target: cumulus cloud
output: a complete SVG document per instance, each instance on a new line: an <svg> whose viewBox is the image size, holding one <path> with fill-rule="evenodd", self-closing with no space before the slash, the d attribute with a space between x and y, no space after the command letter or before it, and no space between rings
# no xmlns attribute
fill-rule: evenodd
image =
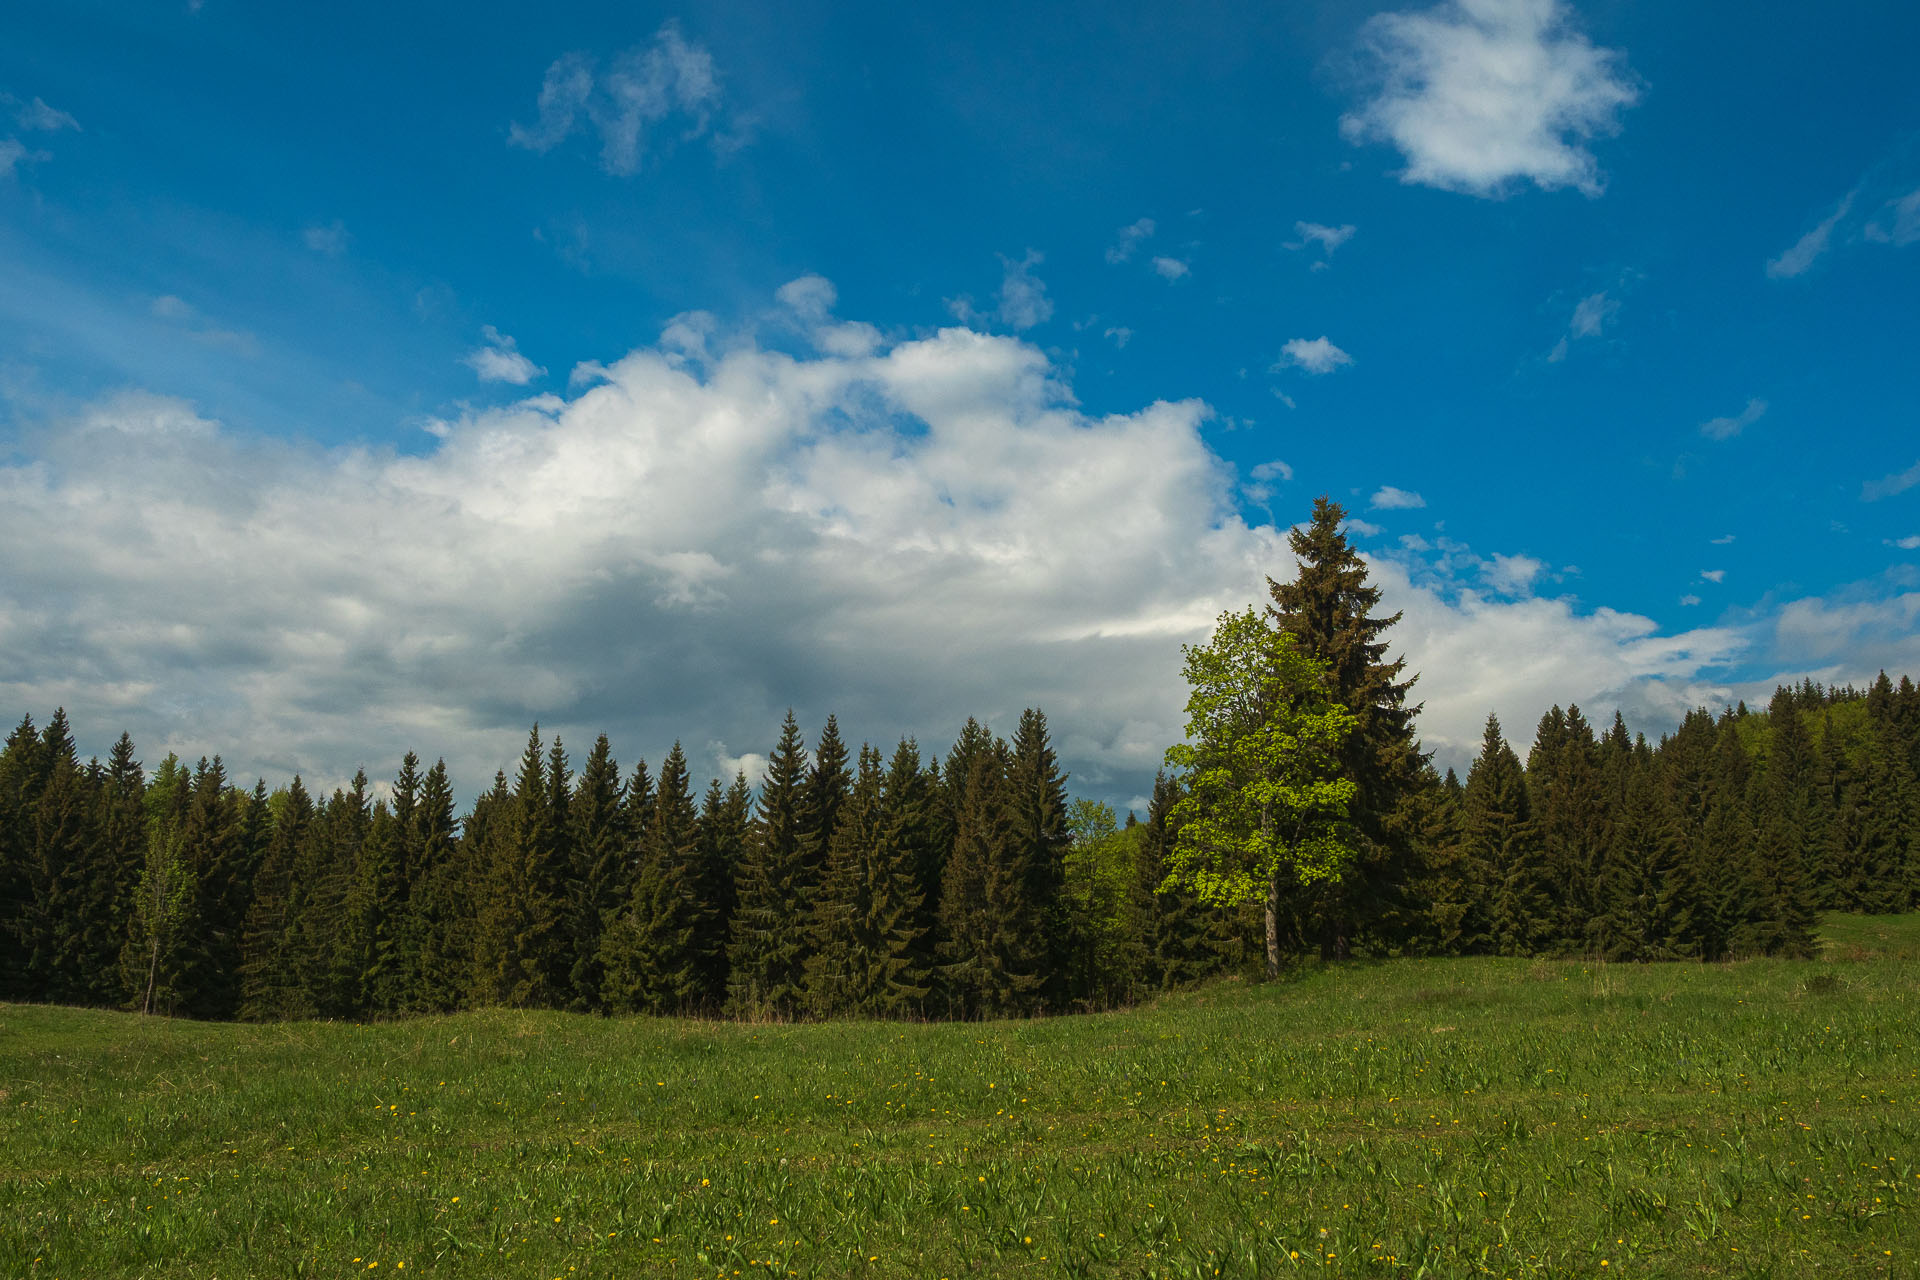
<svg viewBox="0 0 1920 1280"><path fill-rule="evenodd" d="M1372 495L1368 507L1375 510L1420 509L1426 507L1426 501L1419 493L1405 490L1392 486L1383 486Z"/></svg>
<svg viewBox="0 0 1920 1280"><path fill-rule="evenodd" d="M1152 269L1165 280L1174 281L1187 276L1190 272L1190 264L1183 260L1165 256L1155 256L1151 263Z"/></svg>
<svg viewBox="0 0 1920 1280"><path fill-rule="evenodd" d="M583 125L599 137L601 166L609 174L628 177L638 172L654 134L663 134L669 143L707 135L723 94L711 54L702 46L685 39L677 23L670 20L660 28L651 44L627 50L601 69L594 58L573 52L554 60L545 74L537 100L537 117L531 125L511 124L508 135L509 144L544 154L560 144ZM660 128L671 122L677 127L672 132Z"/></svg>
<svg viewBox="0 0 1920 1280"><path fill-rule="evenodd" d="M1862 488L1862 500L1870 502L1876 501L1902 493L1920 483L1920 460L1902 472L1892 473L1878 480L1865 483Z"/></svg>
<svg viewBox="0 0 1920 1280"><path fill-rule="evenodd" d="M1119 265L1131 259L1141 244L1153 235L1156 229L1156 222L1151 218L1144 217L1118 231L1114 243L1104 252L1108 264Z"/></svg>
<svg viewBox="0 0 1920 1280"><path fill-rule="evenodd" d="M491 325L483 326L484 345L462 357L462 362L471 367L482 382L502 382L522 387L547 372L544 368L536 365L517 349L517 342Z"/></svg>
<svg viewBox="0 0 1920 1280"><path fill-rule="evenodd" d="M1701 435L1711 440L1722 441L1736 437L1764 415L1768 404L1758 397L1750 399L1739 415L1731 417L1718 417L1701 424L1699 430Z"/></svg>
<svg viewBox="0 0 1920 1280"><path fill-rule="evenodd" d="M1723 583L1727 572L1723 569L1700 570L1700 578L1717 584Z"/></svg>
<svg viewBox="0 0 1920 1280"><path fill-rule="evenodd" d="M1685 595L1681 596L1678 603L1683 607L1693 607L1698 606L1701 602L1701 597L1690 593Z"/></svg>
<svg viewBox="0 0 1920 1280"><path fill-rule="evenodd" d="M1326 335L1313 339L1295 338L1283 344L1281 364L1275 368L1289 366L1299 368L1310 374L1322 375L1354 362L1349 353L1333 345Z"/></svg>
<svg viewBox="0 0 1920 1280"><path fill-rule="evenodd" d="M1246 522L1230 468L1203 439L1204 404L1155 402L1127 413L1084 414L1048 356L1020 339L953 328L857 354L784 355L690 318L660 343L586 372L568 391L458 417L417 457L367 447L326 451L234 433L175 399L120 395L36 436L36 454L0 460L0 539L14 552L0 569L0 698L17 710L66 706L94 751L128 728L148 760L224 752L235 773L332 785L361 765L382 774L409 748L446 756L465 795L513 760L533 719L578 751L605 730L627 763L681 740L703 743L715 774L757 773L789 704L812 730L835 710L848 734L885 743L910 732L935 751L969 714L1005 730L1028 704L1047 709L1075 792L1120 801L1143 793L1181 722L1180 644L1202 640L1219 612L1263 597L1265 577L1293 573L1283 525ZM1370 556L1384 609L1405 611L1388 641L1422 675L1420 732L1446 763L1465 763L1489 708L1524 726L1553 702L1624 708L1655 729L1729 688L1714 676L1772 623L1665 635L1646 617L1478 590L1483 561L1453 582ZM1896 614L1836 615L1824 605L1803 610L1792 633L1810 651L1837 627L1893 629ZM820 283L787 291L788 307L830 307ZM1540 582L1525 557L1511 556L1508 582ZM1254 469L1264 483L1286 479L1278 460Z"/></svg>
<svg viewBox="0 0 1920 1280"><path fill-rule="evenodd" d="M1588 145L1594 138L1618 132L1618 114L1635 103L1640 93L1619 52L1596 47L1572 25L1572 11L1559 0L1451 0L1432 9L1375 15L1361 30L1362 62L1372 96L1340 121L1343 137L1355 144L1378 140L1395 146L1408 161L1401 180L1484 196L1499 195L1520 179L1549 190L1570 187L1596 197L1605 183Z"/></svg>
<svg viewBox="0 0 1920 1280"><path fill-rule="evenodd" d="M1535 582L1546 569L1544 562L1526 555L1508 555L1495 552L1483 571L1488 587L1501 594L1513 596L1530 594Z"/></svg>
<svg viewBox="0 0 1920 1280"><path fill-rule="evenodd" d="M1903 550L1911 550L1920 549L1920 535L1910 535L1896 539L1889 540L1891 545Z"/></svg>

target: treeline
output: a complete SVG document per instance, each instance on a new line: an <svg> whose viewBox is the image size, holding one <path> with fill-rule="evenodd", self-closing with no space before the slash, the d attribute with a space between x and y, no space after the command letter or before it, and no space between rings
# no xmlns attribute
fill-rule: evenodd
<svg viewBox="0 0 1920 1280"><path fill-rule="evenodd" d="M1181 780L1160 776L1144 822L1068 796L1043 714L1026 711L1009 741L970 719L943 760L923 758L914 741L850 752L831 716L810 750L790 713L757 792L742 775L697 794L682 750L624 773L603 735L576 771L562 743L532 734L516 770L458 814L444 765L406 756L387 796L375 799L365 773L329 796L233 785L217 757L189 767L170 755L148 774L124 734L105 761L80 761L65 714L21 722L0 750L0 998L125 1007L211 1018L367 1017L499 1006L760 1017L981 1018L1113 1006L1221 972L1276 973L1291 957L1416 954L1580 955L1623 961L1807 953L1820 911L1904 912L1920 900L1920 689L1882 674L1868 689L1780 688L1765 712L1697 710L1657 743L1556 707L1542 719L1523 763L1492 720L1466 780L1435 773L1414 735L1413 677L1388 656L1378 593L1342 531L1343 510L1324 498L1291 538L1300 573L1272 587L1268 622L1314 658L1331 698L1355 715L1339 768L1355 784L1340 832L1353 857L1337 880L1273 884L1265 902L1211 905L1169 877Z"/></svg>
<svg viewBox="0 0 1920 1280"><path fill-rule="evenodd" d="M1087 1000L1065 882L1068 798L1043 714L1026 712L1009 742L969 720L944 761L923 760L914 741L850 754L831 716L811 753L790 714L756 795L743 775L695 794L682 749L623 775L603 735L576 773L561 742L544 745L536 727L512 780L502 772L466 815L457 816L443 763L426 769L409 753L386 798L373 799L365 773L324 799L311 796L299 777L277 792L232 786L218 757L189 768L170 756L148 777L124 734L107 761L79 761L64 712L39 729L27 717L0 753L0 988L5 998L133 1007L206 1018L266 1019L392 1015L487 1005L784 1017L841 1015L972 1018L1060 1011Z"/></svg>

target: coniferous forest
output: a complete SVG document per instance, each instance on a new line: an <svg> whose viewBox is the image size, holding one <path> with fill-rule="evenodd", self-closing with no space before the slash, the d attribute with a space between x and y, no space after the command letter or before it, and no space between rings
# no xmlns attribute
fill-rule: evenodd
<svg viewBox="0 0 1920 1280"><path fill-rule="evenodd" d="M1212 905L1167 875L1182 780L1162 774L1144 820L1070 797L1042 712L1027 710L1007 738L970 719L943 760L924 756L914 741L853 747L831 715L810 741L789 713L757 791L744 775L699 787L678 744L656 763L618 761L604 735L578 760L535 727L517 764L461 814L444 766L407 754L381 800L364 772L330 795L236 783L217 758L145 766L124 734L105 760L80 760L63 711L23 718L0 750L0 999L121 1007L210 1019L366 1018L490 1006L752 1017L985 1018L1111 1007L1214 975L1271 969L1259 904ZM1355 717L1338 765L1353 787L1342 830L1353 857L1337 879L1280 885L1275 904L1281 955L1575 955L1622 962L1806 954L1821 912L1908 912L1920 896L1920 688L1882 673L1868 688L1780 687L1766 708L1698 709L1656 743L1570 705L1543 716L1523 761L1492 716L1467 778L1437 774L1416 738L1415 675L1388 656L1393 622L1340 528L1345 512L1324 498L1293 538L1298 576L1270 584L1269 624L1317 660L1327 695Z"/></svg>

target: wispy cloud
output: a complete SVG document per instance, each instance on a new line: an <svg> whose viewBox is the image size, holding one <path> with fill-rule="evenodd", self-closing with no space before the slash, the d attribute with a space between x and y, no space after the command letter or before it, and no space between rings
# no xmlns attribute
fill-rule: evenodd
<svg viewBox="0 0 1920 1280"><path fill-rule="evenodd" d="M1275 368L1289 366L1299 368L1310 374L1319 375L1330 373L1343 366L1354 363L1354 358L1323 335L1314 339L1295 338L1283 344L1281 364Z"/></svg>
<svg viewBox="0 0 1920 1280"><path fill-rule="evenodd" d="M351 238L343 222L336 218L331 223L311 225L302 231L302 241L309 250L330 256L337 256L345 252Z"/></svg>
<svg viewBox="0 0 1920 1280"><path fill-rule="evenodd" d="M173 329L201 345L225 350L250 358L259 355L259 342L253 333L220 325L210 320L191 304L175 295L160 295L149 304L149 312L154 318L164 321Z"/></svg>
<svg viewBox="0 0 1920 1280"><path fill-rule="evenodd" d="M1711 545L1730 545L1736 541L1736 535L1730 533L1716 537L1710 540Z"/></svg>
<svg viewBox="0 0 1920 1280"><path fill-rule="evenodd" d="M1772 278L1791 278L1805 273L1828 250L1835 229L1849 213L1858 194L1857 189L1848 193L1828 216L1803 235L1795 244L1767 263L1766 274Z"/></svg>
<svg viewBox="0 0 1920 1280"><path fill-rule="evenodd" d="M1699 576L1703 580L1719 584L1723 583L1727 572L1723 569L1711 569L1709 570L1701 570Z"/></svg>
<svg viewBox="0 0 1920 1280"><path fill-rule="evenodd" d="M603 71L589 55L571 52L554 61L545 74L537 100L537 116L533 125L511 124L508 135L509 144L544 154L571 136L582 122L600 138L602 168L609 174L628 177L638 172L658 127L672 120L678 128L663 134L668 143L707 136L722 99L719 76L709 51L684 37L677 23L670 20L660 28L651 44L620 53Z"/></svg>
<svg viewBox="0 0 1920 1280"><path fill-rule="evenodd" d="M1043 254L1031 249L1019 260L1003 257L1004 274L998 297L997 313L1001 322L1017 331L1023 331L1045 322L1051 318L1054 307L1044 284L1034 273L1034 269L1044 261Z"/></svg>
<svg viewBox="0 0 1920 1280"><path fill-rule="evenodd" d="M1913 550L1920 549L1920 535L1910 535L1901 538L1888 540L1889 544L1903 550Z"/></svg>
<svg viewBox="0 0 1920 1280"><path fill-rule="evenodd" d="M1560 363L1568 356L1572 342L1600 336L1620 310L1621 303L1606 290L1583 297L1574 307L1567 328L1547 357L1548 363Z"/></svg>
<svg viewBox="0 0 1920 1280"><path fill-rule="evenodd" d="M1381 486L1369 499L1369 508L1376 510L1400 510L1425 508L1427 504L1423 496L1416 492L1406 490L1393 486Z"/></svg>
<svg viewBox="0 0 1920 1280"><path fill-rule="evenodd" d="M1866 482L1862 489L1862 501L1872 502L1902 493L1920 483L1920 460L1902 472L1892 473L1878 480Z"/></svg>
<svg viewBox="0 0 1920 1280"><path fill-rule="evenodd" d="M1329 257L1355 234L1357 229L1354 225L1348 224L1335 227L1306 221L1297 221L1294 225L1297 240L1285 243L1285 247L1291 250L1300 250L1316 244L1324 256Z"/></svg>
<svg viewBox="0 0 1920 1280"><path fill-rule="evenodd" d="M1103 331L1103 336L1111 340L1117 349L1124 349L1133 336L1133 332L1130 328L1123 326L1110 326Z"/></svg>
<svg viewBox="0 0 1920 1280"><path fill-rule="evenodd" d="M16 122L22 130L54 132L69 129L80 131L80 124L71 113L51 107L37 96L16 111Z"/></svg>
<svg viewBox="0 0 1920 1280"><path fill-rule="evenodd" d="M472 368L482 382L502 382L523 387L547 371L536 365L517 349L517 344L513 338L502 333L491 325L483 326L484 345L462 357L462 362Z"/></svg>
<svg viewBox="0 0 1920 1280"><path fill-rule="evenodd" d="M1190 274L1190 264L1186 261L1166 256L1155 256L1151 263L1153 271L1167 281L1176 281Z"/></svg>
<svg viewBox="0 0 1920 1280"><path fill-rule="evenodd" d="M1105 259L1110 264L1119 265L1131 259L1142 243L1154 234L1157 226L1153 218L1144 217L1118 231L1114 243L1105 251Z"/></svg>
<svg viewBox="0 0 1920 1280"><path fill-rule="evenodd" d="M1559 0L1450 0L1432 9L1375 15L1362 29L1363 60L1372 91L1369 100L1341 118L1341 133L1351 142L1385 141L1400 150L1408 163L1401 180L1484 196L1498 195L1522 179L1546 190L1572 187L1592 197L1600 194L1605 183L1588 143L1619 130L1619 114L1638 100L1639 90L1619 52L1597 47L1573 26L1573 11Z"/></svg>
<svg viewBox="0 0 1920 1280"><path fill-rule="evenodd" d="M1699 431L1702 436L1715 441L1724 441L1736 437L1764 415L1768 407L1766 401L1756 397L1750 399L1740 414L1732 417L1718 417L1701 424Z"/></svg>

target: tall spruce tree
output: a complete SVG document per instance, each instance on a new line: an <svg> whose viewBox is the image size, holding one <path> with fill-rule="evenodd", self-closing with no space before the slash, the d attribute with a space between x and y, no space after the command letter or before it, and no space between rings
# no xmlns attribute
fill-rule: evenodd
<svg viewBox="0 0 1920 1280"><path fill-rule="evenodd" d="M802 846L807 765L805 746L793 713L789 710L762 784L758 813L737 881L738 902L729 933L728 1007L735 1015L792 1017L804 1004L805 919L796 914L806 876Z"/></svg>
<svg viewBox="0 0 1920 1280"><path fill-rule="evenodd" d="M622 805L620 772L605 734L598 736L575 786L570 809L572 865L570 879L569 942L574 958L569 980L570 1006L587 1011L602 1009L600 944L603 933L630 894L629 837Z"/></svg>
<svg viewBox="0 0 1920 1280"><path fill-rule="evenodd" d="M1418 789L1423 755L1414 737L1413 721L1420 708L1406 699L1418 676L1406 675L1404 659L1388 660L1385 634L1402 615L1376 616L1381 592L1368 581L1367 568L1342 531L1345 509L1324 495L1315 501L1311 523L1290 533L1289 543L1300 568L1289 583L1269 579L1272 618L1312 657L1325 664L1329 700L1348 709L1359 722L1340 750L1342 773L1357 785L1348 815L1355 856L1349 871L1341 877L1302 888L1304 911L1326 958L1345 958L1357 936L1374 936L1377 946L1400 946L1415 928L1405 889L1413 874L1410 800Z"/></svg>
<svg viewBox="0 0 1920 1280"><path fill-rule="evenodd" d="M728 987L728 945L737 906L736 879L750 840L753 814L752 791L743 772L737 772L732 784L723 792L718 779L712 780L703 798L699 822L697 855L693 878L695 898L701 917L695 940L700 991L699 1004L716 1010L726 1002Z"/></svg>
<svg viewBox="0 0 1920 1280"><path fill-rule="evenodd" d="M418 936L419 980L413 1007L421 1011L448 1011L462 1006L466 1001L473 970L473 883L475 875L474 843L463 838L455 813L449 777L444 760L440 758L425 774L415 812L415 837L420 867L409 893L409 915ZM504 790L504 775L496 775L496 793ZM483 796L475 809L489 802Z"/></svg>
<svg viewBox="0 0 1920 1280"><path fill-rule="evenodd" d="M608 1008L616 1012L679 1013L697 1005L702 994L697 939L699 921L693 881L698 858L698 822L684 754L677 741L661 765L654 812L643 839L627 907L611 922L599 946L604 974L602 990Z"/></svg>
<svg viewBox="0 0 1920 1280"><path fill-rule="evenodd" d="M1463 851L1470 865L1485 875L1485 948L1498 955L1519 956L1536 954L1553 931L1553 914L1544 861L1520 763L1502 735L1498 719L1490 713L1485 729L1482 749L1469 772L1464 791L1461 822Z"/></svg>

